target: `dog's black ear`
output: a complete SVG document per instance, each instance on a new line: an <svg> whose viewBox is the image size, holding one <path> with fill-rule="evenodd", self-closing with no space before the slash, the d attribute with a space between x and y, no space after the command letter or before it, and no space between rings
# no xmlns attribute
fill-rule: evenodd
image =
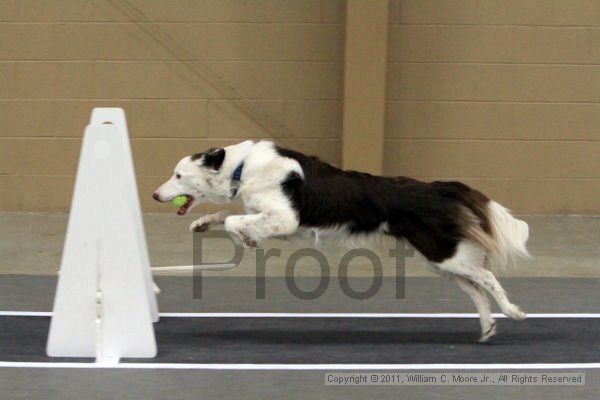
<svg viewBox="0 0 600 400"><path fill-rule="evenodd" d="M203 165L208 167L214 170L219 170L224 160L225 156L225 152L224 148L211 148L204 154Z"/></svg>
<svg viewBox="0 0 600 400"><path fill-rule="evenodd" d="M196 153L190 156L191 160L191 161L195 161L203 157L204 155L203 151L198 153Z"/></svg>

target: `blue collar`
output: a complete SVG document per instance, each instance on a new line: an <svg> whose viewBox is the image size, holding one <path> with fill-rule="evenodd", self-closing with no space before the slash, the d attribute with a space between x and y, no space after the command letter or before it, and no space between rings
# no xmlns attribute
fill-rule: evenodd
<svg viewBox="0 0 600 400"><path fill-rule="evenodd" d="M236 197L240 184L242 172L244 164L244 162L241 162L234 171L232 175L231 182L231 186L230 199L232 199Z"/></svg>

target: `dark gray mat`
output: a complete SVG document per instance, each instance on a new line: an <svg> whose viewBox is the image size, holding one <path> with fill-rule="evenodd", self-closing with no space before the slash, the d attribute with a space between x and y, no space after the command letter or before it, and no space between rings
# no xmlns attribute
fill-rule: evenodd
<svg viewBox="0 0 600 400"><path fill-rule="evenodd" d="M266 300L255 300L255 278L231 277L216 277L206 278L203 285L206 296L203 300L193 298L193 283L191 277L160 277L155 279L163 292L158 297L161 312L428 312L475 312L472 301L452 282L444 278L407 277L405 285L405 298L399 300L394 297L395 286L391 279L386 279L380 293L370 300L353 301L340 292L337 278L333 278L326 292L318 300L301 301L292 295L280 278L266 278ZM521 306L524 311L531 313L591 313L600 312L600 278L502 278L501 282L513 302ZM51 311L56 286L56 276L0 275L0 310L41 311Z"/></svg>
<svg viewBox="0 0 600 400"><path fill-rule="evenodd" d="M478 324L477 319L402 318L398 319L326 318L163 318L155 326L159 351L156 359L123 360L142 362L177 363L388 363L396 364L417 363L566 363L600 362L600 319L532 319L521 321L499 320L500 333L491 344L477 344ZM49 322L48 317L0 317L0 361L67 361L45 356L45 345Z"/></svg>

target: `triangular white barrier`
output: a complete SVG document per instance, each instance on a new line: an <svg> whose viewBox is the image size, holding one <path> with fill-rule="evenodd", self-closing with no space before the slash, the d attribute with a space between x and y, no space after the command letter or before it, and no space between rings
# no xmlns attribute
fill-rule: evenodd
<svg viewBox="0 0 600 400"><path fill-rule="evenodd" d="M58 282L47 346L48 356L73 357L96 357L97 362L116 362L121 358L132 357L141 358L154 357L157 351L153 325L158 319L158 310L153 284L124 112L121 108L94 108L90 122L85 130Z"/></svg>

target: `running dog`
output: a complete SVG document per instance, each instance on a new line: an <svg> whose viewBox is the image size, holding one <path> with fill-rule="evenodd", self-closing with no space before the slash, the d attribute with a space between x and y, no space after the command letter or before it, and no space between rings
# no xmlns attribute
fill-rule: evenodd
<svg viewBox="0 0 600 400"><path fill-rule="evenodd" d="M508 210L479 192L459 182L424 182L404 177L382 177L354 171L345 171L311 156L277 146L269 141L246 141L235 145L212 149L183 158L177 165L171 178L155 191L153 198L161 203L182 195L187 196L187 201L177 212L182 216L200 202L223 203L239 200L243 205L246 215L233 215L226 211L203 216L190 224L191 231L204 231L212 224L223 223L226 231L245 246L254 247L263 239L311 232L317 240L329 237L340 239L362 238L373 235L387 235L406 240L422 257L426 265L435 271L454 280L472 299L480 316L481 342L486 342L496 334L496 323L491 313L487 294L491 295L506 316L520 321L527 315L508 299L506 293L491 271L491 266L508 264L529 256L525 246L529 234L527 223L513 217Z"/></svg>

